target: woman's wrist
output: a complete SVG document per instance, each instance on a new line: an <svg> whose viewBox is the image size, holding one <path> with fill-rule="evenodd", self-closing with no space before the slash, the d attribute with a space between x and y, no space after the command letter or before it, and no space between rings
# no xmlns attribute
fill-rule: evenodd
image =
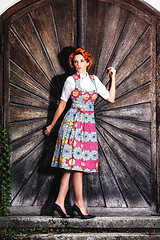
<svg viewBox="0 0 160 240"><path fill-rule="evenodd" d="M112 67L108 67L110 68L107 68L109 74L111 78L111 79L115 79L116 74L116 70Z"/></svg>
<svg viewBox="0 0 160 240"><path fill-rule="evenodd" d="M54 127L54 123L52 123L50 125L52 129Z"/></svg>
<svg viewBox="0 0 160 240"><path fill-rule="evenodd" d="M116 75L114 74L112 74L111 77L112 82L115 81Z"/></svg>

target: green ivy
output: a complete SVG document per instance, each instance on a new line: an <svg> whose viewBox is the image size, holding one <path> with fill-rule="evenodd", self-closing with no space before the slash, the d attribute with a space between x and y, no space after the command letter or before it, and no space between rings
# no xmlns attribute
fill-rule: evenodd
<svg viewBox="0 0 160 240"><path fill-rule="evenodd" d="M9 213L9 209L7 208L10 206L11 196L11 175L10 164L9 151L9 147L7 133L6 129L4 128L1 132L1 143L0 162L0 216L4 216L8 214Z"/></svg>
<svg viewBox="0 0 160 240"><path fill-rule="evenodd" d="M53 235L57 233L59 234L64 233L87 233L88 231L85 229L72 229L64 228L60 229L50 228L45 228L41 227L37 228L33 227L34 228L23 227L25 228L11 227L5 228L0 228L0 240L36 240L43 239L38 237L38 234L47 234L51 236L53 233ZM89 232L102 232L100 233L104 232L104 229L98 229L98 231L97 231L94 229L89 229ZM33 236L34 235L36 236Z"/></svg>

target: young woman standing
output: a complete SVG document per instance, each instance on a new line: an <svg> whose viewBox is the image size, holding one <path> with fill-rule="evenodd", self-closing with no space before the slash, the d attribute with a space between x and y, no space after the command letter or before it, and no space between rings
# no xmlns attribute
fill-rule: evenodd
<svg viewBox="0 0 160 240"><path fill-rule="evenodd" d="M60 116L64 110L70 95L72 99L72 103L71 107L66 114L63 120L60 128L52 162L52 167L59 167L65 169L64 175L63 175L58 196L53 206L53 216L55 211L58 211L61 217L67 218L71 216L66 213L64 204L66 195L69 188L69 181L71 173L73 173L73 183L76 200L75 204L73 206L73 212L76 211L80 216L83 219L93 218L95 216L87 214L83 199L83 172L92 173L98 171L98 147L94 113L94 103L98 94L106 100L112 103L115 101L115 79L116 71L112 66L107 69L111 77L111 86L109 92L106 88L96 76L89 75L87 71L92 66L93 60L92 56L85 49L79 48L69 56L69 61L71 68L75 68L76 72L73 76L69 76L66 80L63 88L60 103L56 111L51 125L47 126L45 133L48 136L51 132Z"/></svg>

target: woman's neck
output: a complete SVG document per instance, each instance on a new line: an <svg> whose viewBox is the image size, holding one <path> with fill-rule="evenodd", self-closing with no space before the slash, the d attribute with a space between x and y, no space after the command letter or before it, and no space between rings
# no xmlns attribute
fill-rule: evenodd
<svg viewBox="0 0 160 240"><path fill-rule="evenodd" d="M82 75L83 77L87 77L87 72L83 72L78 74Z"/></svg>

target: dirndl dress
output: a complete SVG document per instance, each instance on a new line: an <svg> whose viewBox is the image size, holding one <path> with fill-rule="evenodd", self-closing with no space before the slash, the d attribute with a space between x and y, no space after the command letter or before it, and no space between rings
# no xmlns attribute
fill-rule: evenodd
<svg viewBox="0 0 160 240"><path fill-rule="evenodd" d="M98 171L98 148L96 128L95 124L94 107L94 103L97 97L97 90L95 85L95 90L87 91L81 88L80 83L80 75L74 74L73 76L75 83L75 89L71 93L72 103L71 107L65 115L60 127L53 157L51 165L53 167L59 167L64 169L89 173L96 172ZM94 84L95 84L94 77L90 74L90 78Z"/></svg>

